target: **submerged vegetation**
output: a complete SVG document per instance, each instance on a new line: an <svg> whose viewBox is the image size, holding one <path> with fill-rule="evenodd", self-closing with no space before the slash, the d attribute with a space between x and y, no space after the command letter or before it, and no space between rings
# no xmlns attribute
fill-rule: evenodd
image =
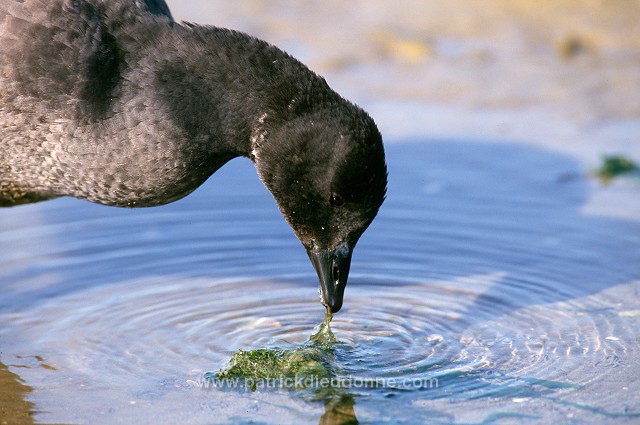
<svg viewBox="0 0 640 425"><path fill-rule="evenodd" d="M613 179L619 176L634 173L640 173L640 167L627 157L620 155L614 155L610 156L604 156L602 159L602 164L594 173L605 185Z"/></svg>
<svg viewBox="0 0 640 425"><path fill-rule="evenodd" d="M294 349L270 349L240 350L232 355L227 368L216 373L209 373L204 377L220 382L234 382L255 391L261 386L271 386L296 391L297 395L311 401L324 403L325 411L319 423L347 425L358 423L354 409L355 399L342 389L333 385L334 380L339 372L334 352L336 339L329 325L333 316L327 309L323 322L315 328L308 341L303 345Z"/></svg>
<svg viewBox="0 0 640 425"><path fill-rule="evenodd" d="M294 349L269 349L263 348L252 350L240 350L232 355L227 368L209 376L219 381L236 379L250 386L251 390L256 390L258 386L270 382L284 388L300 390L307 389L314 390L312 398L319 398L323 399L331 395L330 386L324 385L319 388L319 384L330 381L336 374L333 347L336 341L329 325L333 315L327 311L323 322L312 333L307 343Z"/></svg>

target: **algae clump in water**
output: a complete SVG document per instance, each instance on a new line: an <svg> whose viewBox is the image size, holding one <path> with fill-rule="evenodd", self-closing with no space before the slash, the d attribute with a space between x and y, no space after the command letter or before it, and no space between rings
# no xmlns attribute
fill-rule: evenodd
<svg viewBox="0 0 640 425"><path fill-rule="evenodd" d="M611 156L603 156L601 166L595 171L595 175L605 184L609 183L613 179L623 174L636 173L640 173L640 167L627 157L619 155L615 155Z"/></svg>
<svg viewBox="0 0 640 425"><path fill-rule="evenodd" d="M321 386L325 388L335 374L333 363L335 359L332 348L336 340L330 328L332 314L327 311L323 322L314 330L307 343L294 349L270 349L240 350L232 355L227 368L213 375L216 380L226 380L239 379L255 391L258 386L266 386L271 385L291 389L302 389Z"/></svg>

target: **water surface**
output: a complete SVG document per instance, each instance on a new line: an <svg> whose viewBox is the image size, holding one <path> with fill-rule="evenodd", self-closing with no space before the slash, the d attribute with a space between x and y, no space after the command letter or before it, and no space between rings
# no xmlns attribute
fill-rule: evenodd
<svg viewBox="0 0 640 425"><path fill-rule="evenodd" d="M339 423L356 418L363 423L415 423L417 417L436 423L543 423L562 422L637 423L640 417L640 370L640 345L635 332L640 326L640 217L616 215L617 206L640 202L638 181L624 179L606 187L588 178L582 165L556 153L506 143L420 140L387 143L390 183L387 202L356 248L343 310L334 316L332 327L337 339L333 363L343 399L342 411L287 388L204 388L206 373L221 370L235 351L263 348L293 349L305 343L325 312L319 302L315 272L248 160L234 160L189 197L165 207L131 210L103 207L71 198L0 210L0 356L2 378L19 384L17 391L38 423L244 423Z"/></svg>

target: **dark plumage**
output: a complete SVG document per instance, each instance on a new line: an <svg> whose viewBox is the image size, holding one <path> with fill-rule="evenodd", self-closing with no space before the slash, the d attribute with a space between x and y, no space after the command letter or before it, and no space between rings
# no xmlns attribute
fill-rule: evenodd
<svg viewBox="0 0 640 425"><path fill-rule="evenodd" d="M340 310L353 247L375 216L385 197L386 168L381 137L372 119L364 111L340 97L322 79L292 57L273 46L245 34L221 28L175 23L163 0L0 0L0 206L12 206L63 196L72 196L107 205L135 207L162 205L186 196L229 160L241 155L253 160L260 178L276 199L282 213L306 249L319 275L322 301L332 311Z"/></svg>

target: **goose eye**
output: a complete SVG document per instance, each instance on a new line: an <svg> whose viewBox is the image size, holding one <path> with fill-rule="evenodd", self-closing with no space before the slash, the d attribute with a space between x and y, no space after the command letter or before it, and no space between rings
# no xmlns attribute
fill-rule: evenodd
<svg viewBox="0 0 640 425"><path fill-rule="evenodd" d="M344 204L344 200L341 197L334 193L332 193L329 200L330 205L336 207L342 206Z"/></svg>

